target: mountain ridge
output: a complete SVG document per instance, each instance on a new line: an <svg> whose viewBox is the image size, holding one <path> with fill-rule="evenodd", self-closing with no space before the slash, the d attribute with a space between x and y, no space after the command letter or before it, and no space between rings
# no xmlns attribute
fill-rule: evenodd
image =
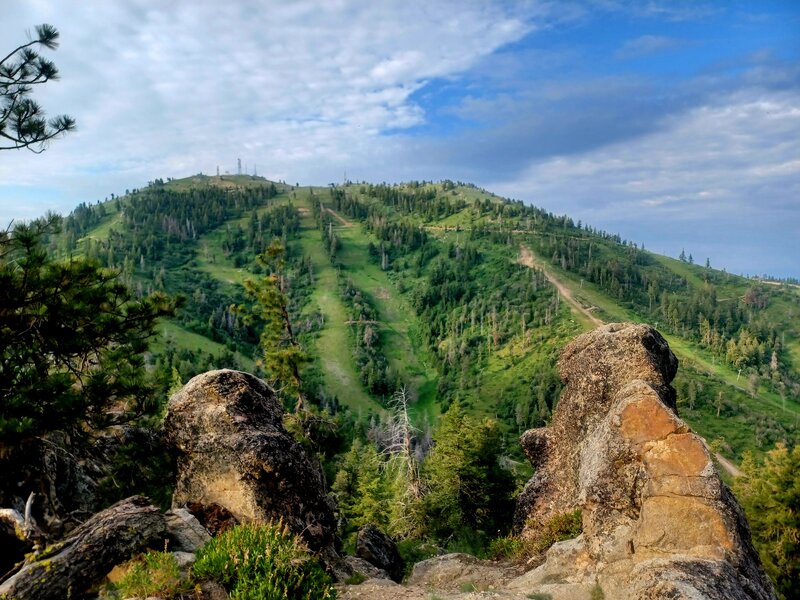
<svg viewBox="0 0 800 600"><path fill-rule="evenodd" d="M318 388L365 418L384 409L390 381L380 389L376 378L392 375L395 383L408 382L419 399L418 424L430 423L457 396L478 414L501 417L510 435L547 419L559 389L553 369L559 344L598 321L625 320L650 323L664 333L689 372L676 382L686 419L732 460L747 450L760 451L778 440L797 440L800 335L791 317L800 313L800 295L789 284L769 285L651 253L618 237L462 183L353 184L303 188L249 176L197 176L183 179L151 182L150 186L94 206L82 205L67 218L61 251L85 253L121 270L131 284L187 294L179 279L192 279L192 294L214 296L215 310L203 314L206 324L185 317L170 326L174 335L182 330L209 340L203 352L234 354L210 366L255 368L257 337L234 324L224 305L241 304L240 283L257 273L252 260L268 235L280 235L291 257L307 260L306 289L296 305L298 319L310 322L307 343L316 357ZM363 348L364 325L363 310L376 313L375 350L368 358L344 355L342 344ZM147 228L171 240L171 256L146 253L146 239L132 239ZM180 202L202 204L202 193L214 194L215 220L199 219L200 207L181 215ZM172 205L163 207L161 222L134 219L137 206L149 203L153 214L160 200L173 195ZM437 296L437 288L470 299L469 315L450 298ZM185 380L192 374L192 359L168 359ZM525 296L540 303L526 315L519 308ZM169 336L158 343L155 355L169 354ZM505 284L506 298L490 294ZM536 364L537 377L521 376ZM517 265L523 252L527 266ZM127 221L133 230L121 234ZM344 294L357 298L355 307Z"/></svg>

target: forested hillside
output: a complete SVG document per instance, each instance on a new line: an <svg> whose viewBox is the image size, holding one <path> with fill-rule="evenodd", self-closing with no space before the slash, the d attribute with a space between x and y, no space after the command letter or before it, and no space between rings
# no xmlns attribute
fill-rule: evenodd
<svg viewBox="0 0 800 600"><path fill-rule="evenodd" d="M57 438L77 456L97 456L97 481L75 513L140 492L168 505L175 468L160 431L167 399L196 374L221 367L249 371L270 382L286 412L283 424L324 469L322 491L334 496L338 534L351 554L358 528L373 523L399 541L409 565L440 547L492 555L538 552L538 542L509 537L513 507L532 470L518 440L525 431L551 424L562 386L556 363L564 346L582 332L612 321L645 322L661 330L681 363L675 385L678 411L706 440L729 477L745 472L737 487L747 507L783 519L788 501L756 509L775 500L753 476L761 463L780 479L787 447L797 447L800 385L800 289L790 284L749 280L696 264L690 255L669 259L607 233L459 182L299 187L248 176L198 177L154 182L95 205L81 205L63 221L53 216L13 227L3 238L3 275L11 292L6 304L25 308L5 314L7 329L45 345L7 345L3 372L24 375L31 391L10 380L0 425L15 436L14 452L40 434ZM767 525L756 532L759 548L781 574L792 561L786 535L775 542ZM579 516L560 516L551 540L575 535ZM49 405L29 400L44 376L54 394ZM54 304L47 294L77 299ZM81 284L88 276L99 285Z"/></svg>
<svg viewBox="0 0 800 600"><path fill-rule="evenodd" d="M262 370L258 322L246 319L235 307L246 303L243 282L264 272L256 258L274 238L281 239L286 255L285 277L294 332L313 360L304 365L303 385L313 404L349 414L352 421L374 425L385 415L393 393L406 387L415 424L428 436L436 416L457 399L469 413L499 420L510 454L516 455L514 439L522 430L547 422L560 386L554 364L564 341L599 321L630 320L649 322L666 334L684 364L677 382L683 414L727 455L737 459L745 449L761 451L797 435L800 351L797 317L800 312L800 289L746 279L693 263L691 256L675 260L650 253L636 243L463 184L451 182L392 185L352 184L322 188L287 186L248 176L200 177L151 184L94 206L80 205L67 220L58 245L60 252L86 254L118 270L139 295L158 290L187 297L186 307L164 329L150 362L170 382L174 367L182 381L212 366ZM567 288L569 303L550 281Z"/></svg>

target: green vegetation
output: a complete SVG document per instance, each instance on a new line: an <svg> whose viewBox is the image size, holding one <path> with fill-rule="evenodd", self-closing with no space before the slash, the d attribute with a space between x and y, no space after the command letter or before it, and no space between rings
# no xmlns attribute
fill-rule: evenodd
<svg viewBox="0 0 800 600"><path fill-rule="evenodd" d="M159 403L156 381L145 371L144 356L148 340L154 333L158 317L174 314L176 303L159 292L136 299L117 273L106 269L91 259L56 260L46 249L44 239L55 232L60 219L51 217L28 224L18 224L9 232L0 232L0 402L0 430L4 446L55 431L67 432L74 442L87 438L90 432L129 422L154 411Z"/></svg>
<svg viewBox="0 0 800 600"><path fill-rule="evenodd" d="M575 538L582 533L582 515L580 510L556 515L542 522L526 525L527 530L534 532L532 536L524 539L516 537L501 537L492 541L489 548L490 555L494 557L508 557L516 559L527 559L538 556L545 552L555 543Z"/></svg>
<svg viewBox="0 0 800 600"><path fill-rule="evenodd" d="M184 296L187 302L174 318L161 320L146 363L163 403L169 386L210 368L235 367L268 377L284 395L286 409L298 410L286 424L318 455L339 502L343 538L347 547L359 525L373 521L399 539L411 555L430 543L486 555L488 540L499 535L489 550L493 555L534 552L575 531L566 523L542 524L544 538L531 546L506 537L513 491L531 472L515 439L526 429L548 424L562 387L555 365L563 344L600 321L627 320L651 323L664 333L682 363L675 384L681 415L724 455L737 460L748 450L758 457L776 443L797 444L800 388L800 294L790 286L764 284L651 253L615 236L458 182L292 187L249 176L197 177L155 182L104 203L80 206L65 221L63 233L46 241L63 256L81 256L117 270L137 302L156 292ZM135 487L134 452L121 457L110 494ZM157 473L142 474L143 481L158 482Z"/></svg>
<svg viewBox="0 0 800 600"><path fill-rule="evenodd" d="M27 148L37 153L43 152L46 148L48 141L66 132L74 130L76 122L70 116L63 115L47 120L42 109L30 96L34 87L58 78L58 71L53 62L38 54L40 49L55 50L59 44L59 32L50 24L42 24L35 27L35 36L28 35L29 41L14 48L0 62L0 139L2 139L0 150Z"/></svg>
<svg viewBox="0 0 800 600"><path fill-rule="evenodd" d="M466 415L457 401L443 416L434 437L434 446L423 466L422 475L427 492L423 500L426 528L432 537L440 539L469 538L477 534L489 538L494 532L508 529L514 501L511 495L514 488L513 476L499 464L501 446L497 424L492 421L477 422Z"/></svg>
<svg viewBox="0 0 800 600"><path fill-rule="evenodd" d="M113 598L146 598L155 596L167 600L189 591L191 586L187 580L181 576L180 570L176 559L172 553L151 550L127 563L124 567L124 574L117 584L112 586L110 591Z"/></svg>
<svg viewBox="0 0 800 600"><path fill-rule="evenodd" d="M775 449L769 451L761 462L748 453L742 464L744 475L736 480L734 490L746 513L751 526L754 544L759 552L765 569L775 584L780 597L786 600L797 597L800 592L800 513L797 508L800 504L800 444L790 450L780 443Z"/></svg>
<svg viewBox="0 0 800 600"><path fill-rule="evenodd" d="M298 537L291 534L282 523L266 525L238 525L221 533L199 551L193 569L193 575L200 580L207 579L218 581L227 588L232 600L281 600L285 598L295 598L305 600L328 600L336 597L333 581L316 558L311 555Z"/></svg>

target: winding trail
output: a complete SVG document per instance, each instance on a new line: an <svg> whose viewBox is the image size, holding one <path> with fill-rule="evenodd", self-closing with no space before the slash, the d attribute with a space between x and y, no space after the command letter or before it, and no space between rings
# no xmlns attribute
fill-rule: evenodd
<svg viewBox="0 0 800 600"><path fill-rule="evenodd" d="M591 309L586 308L573 297L572 291L556 278L545 268L544 264L537 260L535 256L527 246L521 243L519 255L517 262L531 268L537 268L541 270L550 283L554 285L563 298L576 310L585 316L597 327L606 324L591 312Z"/></svg>
<svg viewBox="0 0 800 600"><path fill-rule="evenodd" d="M325 211L331 215L339 221L345 227L352 227L353 224L342 216L330 208L325 207Z"/></svg>

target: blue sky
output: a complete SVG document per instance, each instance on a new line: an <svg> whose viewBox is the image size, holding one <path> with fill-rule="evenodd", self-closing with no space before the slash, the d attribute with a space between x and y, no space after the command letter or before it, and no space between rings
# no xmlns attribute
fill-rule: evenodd
<svg viewBox="0 0 800 600"><path fill-rule="evenodd" d="M68 113L77 119L79 129L37 156L25 151L0 153L0 223L37 216L49 209L66 213L81 201L97 201L155 179L236 169L236 157L266 177L307 184L325 184L343 179L385 181L452 179L466 181L622 235L655 251L675 256L684 248L697 259L737 273L800 277L800 2L565 1L475 2L414 1L228 2L202 0L155 3L144 0L5 0L0 40L10 50L35 23L50 22L62 31L61 47L51 56L61 70L61 80L47 85L36 96L50 113Z"/></svg>

